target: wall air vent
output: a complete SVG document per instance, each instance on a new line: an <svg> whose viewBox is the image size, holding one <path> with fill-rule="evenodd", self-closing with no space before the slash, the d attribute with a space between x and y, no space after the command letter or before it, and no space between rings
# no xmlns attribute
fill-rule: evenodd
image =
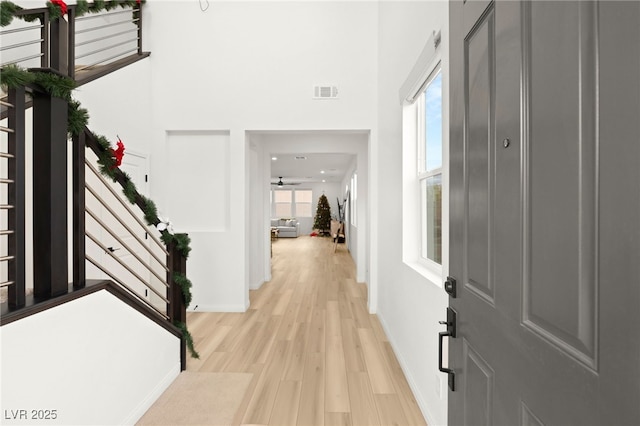
<svg viewBox="0 0 640 426"><path fill-rule="evenodd" d="M338 88L335 86L314 86L314 92L313 99L338 99Z"/></svg>

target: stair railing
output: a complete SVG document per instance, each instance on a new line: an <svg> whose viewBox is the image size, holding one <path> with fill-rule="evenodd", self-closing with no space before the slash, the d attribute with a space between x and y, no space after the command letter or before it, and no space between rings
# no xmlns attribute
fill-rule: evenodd
<svg viewBox="0 0 640 426"><path fill-rule="evenodd" d="M8 111L8 127L0 127L3 136L3 146L0 152L0 162L2 173L0 177L1 192L5 199L0 201L1 206L0 210L2 226L0 226L0 247L5 250L0 256L0 287L7 295L7 307L14 309L24 306L25 302L25 142L25 88L9 89L7 100L0 102Z"/></svg>
<svg viewBox="0 0 640 426"><path fill-rule="evenodd" d="M8 126L0 129L6 137L0 144L0 194L7 194L0 202L0 260L5 277L0 274L0 286L7 289L8 300L2 304L2 325L54 306L46 303L62 297L70 297L93 284L104 282L105 277L87 276L87 266L91 265L128 292L149 318L171 324L185 323L186 309L182 290L174 278L177 273L186 274L186 259L171 240L167 247L159 238L158 218L153 216L150 227L143 220L146 199L136 191L125 198L119 190L127 184L126 175L118 168L114 169L115 183L105 179L87 152L94 152L99 157L105 149L94 134L86 128L69 143L67 137L67 100L53 96L34 85L24 88L12 88L6 101L2 101L7 110ZM26 202L25 147L30 141L25 141L25 93L30 93L33 100L33 208L31 220L33 224L33 238L27 242L25 224ZM33 297L26 297L25 256L27 247L33 248ZM126 262L114 253L115 249L107 246L100 234L119 243L119 248L130 255ZM69 284L68 249L72 248L73 281ZM94 252L104 251L103 261L88 253L88 244L93 244ZM68 167L72 167L72 194L67 194ZM185 342L182 338L181 354L182 366L186 369ZM68 219L73 216L72 238L68 241ZM86 226L88 220L100 229L97 234ZM67 148L71 145L72 163L67 165ZM89 205L88 198L104 213ZM67 201L70 196L73 202L71 211ZM126 198L133 198L133 205Z"/></svg>
<svg viewBox="0 0 640 426"><path fill-rule="evenodd" d="M85 202L83 214L80 204L74 217L78 217L77 224L85 229L84 257L89 263L120 284L165 318L169 318L167 307L170 303L168 293L171 271L168 262L170 253L156 235L157 229L149 229L143 218L143 211L136 205L131 205L117 189L118 183L109 182L99 171L96 162L85 156L84 161L85 165L84 194ZM86 128L83 133L84 145L79 137L74 143L79 147L84 146L99 154L102 149L95 136ZM94 252L104 252L106 260L101 261L87 252L87 243L94 245ZM75 246L78 250L74 257L83 258L82 241L78 241ZM156 296L165 306L161 308L150 302L150 295ZM122 259L123 252L131 258L128 265ZM92 207L86 202L87 198L95 200L96 207ZM141 289L137 290L126 281L135 281ZM119 245L115 248L107 246L107 239ZM77 282L80 286L84 278L79 272ZM94 224L93 230L87 229L87 220ZM131 241L126 241L122 236L123 231L129 236ZM97 233L103 232L108 238L102 240ZM119 170L113 170L117 177L123 176ZM120 268L120 274L113 269ZM82 239L80 232L77 238ZM82 188L77 188L80 193ZM112 267L107 267L110 262Z"/></svg>
<svg viewBox="0 0 640 426"><path fill-rule="evenodd" d="M66 17L50 20L50 12L48 8L15 10L13 22L0 30L0 43L2 54L1 67L13 64L26 68L52 69L75 80L80 84L88 82L145 57L150 55L142 50L142 2L131 6L122 2L116 8L92 9L83 13L76 5L68 5Z"/></svg>
<svg viewBox="0 0 640 426"><path fill-rule="evenodd" d="M132 204L121 194L127 183L127 176L118 168L112 170L116 183L106 179L99 171L95 160L86 155L88 150L100 158L104 148L90 130L86 128L79 135L74 137L72 154L74 165L73 183L74 201L73 213L74 241L73 247L74 267L74 287L81 288L86 284L86 266L92 265L128 291L158 315L173 324L186 322L186 307L181 287L176 283L175 274L186 275L186 258L178 249L173 240L166 246L156 235L160 232L154 227L160 222L157 216L153 218L151 227L144 222L145 198L136 191L129 196L136 202ZM111 240L119 244L118 248L130 256L130 262L126 263L120 258L113 247L107 247L104 241L87 228L87 220L95 223ZM87 254L87 244L93 244L95 251L103 251L106 262ZM186 369L186 344L182 338L181 351L182 368ZM88 205L87 198L94 199L103 211L103 216ZM128 242L118 235L117 226L122 227L133 241ZM108 225L105 215L116 221L116 226ZM146 276L142 276L140 269L146 272ZM88 175L93 177L94 185ZM86 258L86 262L77 261Z"/></svg>

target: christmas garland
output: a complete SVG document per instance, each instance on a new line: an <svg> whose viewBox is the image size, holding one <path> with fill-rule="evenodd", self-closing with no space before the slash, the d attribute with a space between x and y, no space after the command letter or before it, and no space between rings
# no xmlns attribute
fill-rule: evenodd
<svg viewBox="0 0 640 426"><path fill-rule="evenodd" d="M125 8L129 7L134 8L142 3L146 3L146 0L110 0L112 1L97 0L89 4L87 0L78 0L75 6L75 16L79 17L89 13L98 13L102 11L109 11L118 7ZM27 22L32 22L38 19L42 19L39 13L24 15L16 15L16 13L25 9L8 0L0 2L0 26L4 27L10 24L14 18L21 19ZM53 21L61 17L67 13L67 6L64 0L52 0L46 2L46 6L49 12L49 20ZM139 10L133 10L133 19L139 18Z"/></svg>
<svg viewBox="0 0 640 426"><path fill-rule="evenodd" d="M174 321L174 325L181 330L183 338L185 341L186 345L189 350L192 357L199 360L199 354L195 351L193 339L185 323L178 321Z"/></svg>
<svg viewBox="0 0 640 426"><path fill-rule="evenodd" d="M162 241L167 245L174 244L178 252L187 259L191 250L190 245L190 237L186 234L174 234L168 225L159 219L156 205L153 201L139 193L129 175L119 168L124 152L124 145L118 137L117 149L112 149L111 144L106 137L93 134L100 148L97 153L100 172L114 182L119 182L123 189L123 194L131 204L137 205L142 209L147 225L156 227L160 231ZM45 72L33 72L22 69L15 65L7 65L0 70L0 86L5 89L21 87L32 84L38 85L52 96L62 98L68 102L68 137L78 136L87 127L89 116L88 111L81 106L80 102L72 98L72 92L76 86L75 82L70 78ZM184 274L176 272L173 281L181 288L185 305L189 305L192 299L191 290L191 283ZM184 323L174 321L174 325L182 330L185 341L193 358L200 358L193 345L193 340Z"/></svg>
<svg viewBox="0 0 640 426"><path fill-rule="evenodd" d="M192 299L191 290L192 284L185 275L177 271L174 275L174 282L180 286L184 299L186 305L190 304Z"/></svg>

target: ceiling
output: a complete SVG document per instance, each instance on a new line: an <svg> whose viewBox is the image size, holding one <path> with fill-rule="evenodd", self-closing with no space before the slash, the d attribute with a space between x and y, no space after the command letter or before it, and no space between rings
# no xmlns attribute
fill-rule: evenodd
<svg viewBox="0 0 640 426"><path fill-rule="evenodd" d="M285 184L294 182L305 183L324 182L322 181L339 183L343 180L348 168L352 163L356 156L355 154L333 153L305 153L293 154L289 153L285 154L272 153L271 158L276 157L278 160L271 160L271 180L273 183L278 182L280 175ZM295 157L304 157L299 159Z"/></svg>

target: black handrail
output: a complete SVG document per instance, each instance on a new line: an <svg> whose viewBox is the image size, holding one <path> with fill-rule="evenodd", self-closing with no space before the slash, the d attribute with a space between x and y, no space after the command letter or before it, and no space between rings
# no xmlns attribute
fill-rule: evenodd
<svg viewBox="0 0 640 426"><path fill-rule="evenodd" d="M33 40L31 44L40 43L40 54L32 55L11 62L22 62L40 57L40 68L50 68L77 81L78 85L84 84L137 61L148 57L150 53L143 51L142 10L143 2L131 8L132 20L121 22L133 24L131 30L136 36L127 42L132 44L131 48L117 52L109 57L94 59L92 65L79 72L76 71L76 25L77 5L67 5L67 19L58 18L50 21L50 12L48 8L22 9L14 12L14 16L19 18L30 17L40 23L40 38ZM89 11L97 17L115 13L107 11L102 13ZM109 45L105 48L114 49L119 42ZM95 42L104 42L104 38L101 38ZM20 42L12 47L19 48ZM5 46L6 49L13 46ZM1 66L9 65L5 63Z"/></svg>
<svg viewBox="0 0 640 426"><path fill-rule="evenodd" d="M10 88L2 104L1 118L8 118L8 152L2 155L8 166L6 182L10 181L7 204L13 206L8 212L9 230L3 232L8 241L9 266L8 271L8 302L1 305L0 326L88 293L86 272L85 175L85 151L87 147L98 154L104 149L98 142L94 134L86 128L73 138L72 151L72 166L73 175L72 194L67 195L66 182L67 165L66 160L67 138L66 117L68 105L66 100L52 96L38 86L32 84L27 87ZM67 11L67 20L59 18L51 21L49 8L18 10L13 14L17 17L29 16L40 22L40 39L30 44L40 43L40 70L74 78L78 86L147 57L150 53L142 51L142 20L141 5L132 8L132 23L137 26L137 46L135 53L91 70L76 74L76 5L69 5ZM172 241L167 247L167 320L149 307L131 297L130 304L174 331L179 329L173 324L186 323L186 308L181 288L175 282L174 277L176 273L186 274L186 259ZM34 165L39 171L34 187L34 240L27 242L25 235L25 109L33 106L34 124ZM25 269L26 247L34 247L34 292L33 296L26 296ZM68 285L68 263L67 218L70 213L73 217L72 244L73 284ZM114 172L115 180L124 188L129 179L117 168ZM134 196L135 203L144 213L146 199L136 192ZM181 355L182 369L186 368L186 339L182 339ZM68 211L67 196L73 197L72 211ZM106 289L119 287L113 283L106 285ZM127 295L127 291L117 292L121 298ZM25 96L26 90L31 94L32 102ZM152 224L160 223L156 216Z"/></svg>

